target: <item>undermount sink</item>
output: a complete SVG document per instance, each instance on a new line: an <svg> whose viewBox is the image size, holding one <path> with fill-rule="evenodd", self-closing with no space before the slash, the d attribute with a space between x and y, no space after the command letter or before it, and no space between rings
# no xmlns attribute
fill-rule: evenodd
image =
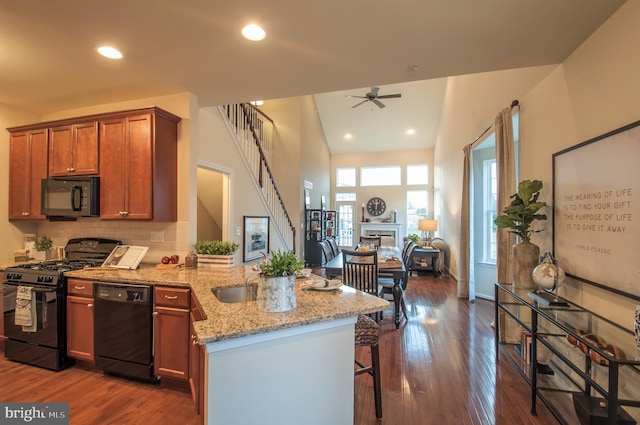
<svg viewBox="0 0 640 425"><path fill-rule="evenodd" d="M248 285L219 288L213 288L211 289L213 293L220 302L227 303L239 303L255 301L257 296L257 284L250 284Z"/></svg>

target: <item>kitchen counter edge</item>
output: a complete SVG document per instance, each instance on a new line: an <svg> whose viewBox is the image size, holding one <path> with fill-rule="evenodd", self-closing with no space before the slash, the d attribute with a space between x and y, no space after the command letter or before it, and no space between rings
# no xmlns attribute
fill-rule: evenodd
<svg viewBox="0 0 640 425"><path fill-rule="evenodd" d="M357 291L352 288L344 286L338 291L325 292L309 290L301 290L299 286L300 278L296 282L296 293L297 307L289 312L279 313L264 312L258 309L256 302L234 303L221 303L213 294L211 289L243 285L247 278L255 277L257 273L247 266L238 266L230 268L164 269L143 265L135 270L117 269L97 267L65 272L66 277L100 281L121 282L184 287L190 287L207 318L194 324L199 344L204 344L259 334L364 314L374 313L386 309L390 303L384 299Z"/></svg>

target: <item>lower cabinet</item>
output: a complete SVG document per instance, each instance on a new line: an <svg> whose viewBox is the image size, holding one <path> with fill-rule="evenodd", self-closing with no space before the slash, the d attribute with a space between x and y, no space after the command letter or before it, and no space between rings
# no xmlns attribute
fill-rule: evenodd
<svg viewBox="0 0 640 425"><path fill-rule="evenodd" d="M204 424L204 385L206 378L205 362L206 356L204 345L197 344L197 338L194 326L194 322L206 319L196 299L192 296L191 302L192 308L190 318L190 326L191 342L189 350L190 359L189 372L189 384L194 404L196 408L196 412L199 418L199 423Z"/></svg>
<svg viewBox="0 0 640 425"><path fill-rule="evenodd" d="M154 328L154 372L157 376L187 381L189 376L190 316L190 289L184 288L155 286Z"/></svg>
<svg viewBox="0 0 640 425"><path fill-rule="evenodd" d="M93 308L94 302L91 281L68 278L67 295L67 355L72 358L94 362L94 312Z"/></svg>

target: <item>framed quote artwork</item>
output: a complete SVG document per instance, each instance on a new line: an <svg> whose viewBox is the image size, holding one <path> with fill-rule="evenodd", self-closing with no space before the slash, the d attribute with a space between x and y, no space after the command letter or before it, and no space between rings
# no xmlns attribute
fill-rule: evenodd
<svg viewBox="0 0 640 425"><path fill-rule="evenodd" d="M640 260L640 170L640 121L639 121L553 154L553 248L558 264L568 275L588 283L640 300Z"/></svg>
<svg viewBox="0 0 640 425"><path fill-rule="evenodd" d="M268 255L269 251L269 217L265 216L244 216L244 225L243 262L246 262L261 258L263 253Z"/></svg>

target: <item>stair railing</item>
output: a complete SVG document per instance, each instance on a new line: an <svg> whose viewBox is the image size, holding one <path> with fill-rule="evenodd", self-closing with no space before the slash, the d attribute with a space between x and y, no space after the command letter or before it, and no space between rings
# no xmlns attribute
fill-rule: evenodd
<svg viewBox="0 0 640 425"><path fill-rule="evenodd" d="M295 250L296 230L287 211L282 197L272 172L267 158L272 158L273 152L274 121L257 108L249 103L237 104L225 105L221 107L222 113L227 119L227 124L235 136L234 139L242 155L248 169L253 176L269 212L276 231L287 249Z"/></svg>

